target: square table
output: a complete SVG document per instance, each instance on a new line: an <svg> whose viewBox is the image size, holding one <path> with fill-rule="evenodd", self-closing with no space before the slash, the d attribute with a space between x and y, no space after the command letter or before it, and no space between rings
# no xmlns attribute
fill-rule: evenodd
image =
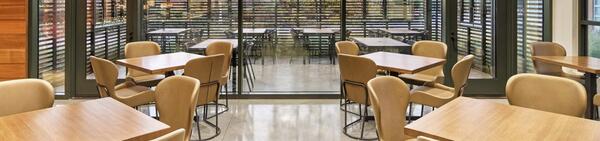
<svg viewBox="0 0 600 141"><path fill-rule="evenodd" d="M175 52L177 53L172 53L156 55L142 57L122 59L116 61L117 64L122 65L128 68L133 69L147 73L152 74L162 74L176 70L183 69L186 63L190 60L203 57L205 56L190 53L182 52ZM173 75L172 73L167 75Z"/></svg>
<svg viewBox="0 0 600 141"><path fill-rule="evenodd" d="M359 44L367 48L397 48L400 53L403 49L410 49L411 45L391 38L383 38L373 37L361 38L353 37L355 38L350 38Z"/></svg>
<svg viewBox="0 0 600 141"><path fill-rule="evenodd" d="M188 31L192 29L186 28L163 28L161 29L160 29L148 32L147 35L149 39L155 39L152 37L160 37L161 42L161 47L163 47L163 48L167 46L167 38L165 37L170 36L175 37L175 47L176 49L179 48L180 40L181 42L180 34L186 33ZM162 49L162 52L167 52L167 50L166 49Z"/></svg>
<svg viewBox="0 0 600 141"><path fill-rule="evenodd" d="M556 65L572 68L581 71L585 72L585 85L587 93L587 107L586 117L593 119L596 119L597 113L597 107L593 105L593 98L597 91L597 81L596 83L597 76L600 72L600 59L592 57L586 56L533 56L532 58L533 60Z"/></svg>
<svg viewBox="0 0 600 141"><path fill-rule="evenodd" d="M307 36L318 36L318 42L319 50L321 50L322 42L322 36L326 36L328 45L327 46L328 50L328 54L330 59L331 64L335 64L334 56L334 52L335 34L339 32L339 29L331 28L302 28L303 34Z"/></svg>
<svg viewBox="0 0 600 141"><path fill-rule="evenodd" d="M401 54L397 53L381 52L376 52L368 54L364 55L361 55L361 57L369 58L375 62L379 69L385 70L397 73L408 74L412 74L438 66L443 64L447 61L444 59L433 58L411 55Z"/></svg>
<svg viewBox="0 0 600 141"><path fill-rule="evenodd" d="M390 28L388 29L382 28L377 29L387 33L391 35L397 35L401 36L406 35L416 35L423 34L423 32L413 30L405 28Z"/></svg>
<svg viewBox="0 0 600 141"><path fill-rule="evenodd" d="M189 49L202 50L207 48L209 44L210 44L214 42L220 41L229 42L232 44L234 49L238 47L238 39L208 39L201 42L190 47L189 48Z"/></svg>
<svg viewBox="0 0 600 141"><path fill-rule="evenodd" d="M155 138L161 135L169 130L169 126L111 98L102 98L78 103L39 110L16 114L0 117L0 140L5 140L9 141L18 140L55 140L59 141L66 140L147 140Z"/></svg>
<svg viewBox="0 0 600 141"><path fill-rule="evenodd" d="M473 140L480 141L489 140L498 141L503 140L507 141L526 140L536 141L539 140L561 140L565 141L580 140L600 140L600 122L595 121L582 118L548 112L481 100L464 97L459 97L406 126L405 133L410 136L424 136L442 140Z"/></svg>

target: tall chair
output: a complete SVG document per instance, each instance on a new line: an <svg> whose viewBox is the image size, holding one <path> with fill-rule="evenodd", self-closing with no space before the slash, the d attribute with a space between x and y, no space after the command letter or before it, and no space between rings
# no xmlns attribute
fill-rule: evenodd
<svg viewBox="0 0 600 141"><path fill-rule="evenodd" d="M136 42L132 42L125 45L125 49L124 53L126 58L132 58L148 56L161 54L160 45L154 42L150 41L140 41ZM132 82L133 84L145 86L150 87L155 86L160 81L165 78L165 74L150 74L139 71L132 69L127 69L127 76L126 80Z"/></svg>
<svg viewBox="0 0 600 141"><path fill-rule="evenodd" d="M343 89L342 94L345 100L343 105L344 117L344 122L343 133L352 138L357 139L364 139L364 123L366 122L365 118L369 115L367 115L367 108L370 104L369 100L369 96L367 88L367 82L376 76L377 71L377 67L375 63L371 60L367 58L357 56L353 56L344 54L339 54L339 64L341 76L342 85ZM347 132L347 128L359 122L359 120L361 124L361 133L360 137L352 136ZM348 111L348 104L353 103L358 104L359 108L359 113L355 113ZM352 113L354 115L358 115L360 118L348 124L347 125L348 113Z"/></svg>
<svg viewBox="0 0 600 141"><path fill-rule="evenodd" d="M337 53L340 54L355 55L353 56L359 55L360 50L358 45L355 43L351 41L339 41L335 43Z"/></svg>
<svg viewBox="0 0 600 141"><path fill-rule="evenodd" d="M187 131L183 129L179 129L174 131L159 137L155 139L149 141L188 141L184 138L186 137L185 132Z"/></svg>
<svg viewBox="0 0 600 141"><path fill-rule="evenodd" d="M419 85L428 85L432 86L435 83L443 83L444 72L443 74L444 65L440 65L433 68L428 69L415 74L404 74L398 75L401 79L410 84ZM412 50L413 55L435 58L442 59L446 59L447 51L447 46L445 43L436 41L418 41L413 45Z"/></svg>
<svg viewBox="0 0 600 141"><path fill-rule="evenodd" d="M522 107L534 109L578 117L583 117L586 110L586 101L587 97L585 88L577 82L566 78L535 74L520 74L513 76L508 80L506 88L506 94L509 104Z"/></svg>
<svg viewBox="0 0 600 141"><path fill-rule="evenodd" d="M144 86L136 85L128 81L117 85L118 70L116 65L110 61L97 57L91 56L90 59L91 65L95 76L100 97L111 97L131 107L135 107L147 104L154 102L154 92L149 88Z"/></svg>
<svg viewBox="0 0 600 141"><path fill-rule="evenodd" d="M173 76L165 79L158 84L156 88L156 107L160 116L160 121L170 126L170 130L183 129L185 130L184 140L189 141L191 136L193 116L195 115L196 104L198 99L198 94L200 87L200 81L194 78L189 77L185 76Z"/></svg>
<svg viewBox="0 0 600 141"><path fill-rule="evenodd" d="M462 95L466 86L467 86L467 82L474 59L474 55L467 55L459 61L454 65L451 71L452 78L454 87L450 87L436 82L433 86L423 86L415 88L411 92L410 100L411 104L409 109L412 110L412 103L417 103L428 106L436 108L441 107L441 106ZM409 116L413 117L412 116L412 111L409 111ZM423 110L423 108L420 109Z"/></svg>
<svg viewBox="0 0 600 141"><path fill-rule="evenodd" d="M49 82L43 80L35 79L23 79L19 80L13 80L0 82L0 117L8 115L20 113L42 109L52 107L54 102L54 90L52 86Z"/></svg>
<svg viewBox="0 0 600 141"><path fill-rule="evenodd" d="M533 64L535 69L538 74L542 74L563 77L568 78L579 82L583 82L583 74L581 73L568 73L563 71L562 66L536 61L534 59ZM561 45L557 43L549 42L536 42L531 44L532 54L532 56L566 56L566 52L565 48Z"/></svg>
<svg viewBox="0 0 600 141"><path fill-rule="evenodd" d="M222 74L223 64L226 57L222 54L217 55L209 56L190 60L184 67L184 75L192 77L197 79L201 82L198 96L198 100L196 104L197 107L202 107L203 112L203 121L215 129L215 135L207 138L203 139L201 137L200 131L198 130L199 139L202 140L207 140L214 138L220 134L220 129L218 126L218 118L219 114L218 110L219 106L215 106L215 115L208 117L208 105L219 105L218 99L219 97L220 79L222 78ZM195 119L197 123L197 128L200 129L199 123L200 119L198 112L196 112L197 118ZM214 124L207 120L216 116L216 123Z"/></svg>
<svg viewBox="0 0 600 141"><path fill-rule="evenodd" d="M220 70L221 77L219 80L220 85L224 86L225 94L225 108L226 108L223 112L227 111L228 109L228 89L227 91L229 77L229 73L231 64L233 49L233 44L229 42L221 41L217 41L208 45L207 49L205 51L205 55L209 56L214 55L218 55L220 54L224 55L224 62L222 63L221 72Z"/></svg>
<svg viewBox="0 0 600 141"><path fill-rule="evenodd" d="M367 85L371 96L370 100L375 118L376 126L378 132L379 140L384 141L392 141L405 140L404 128L406 120L406 110L409 104L410 90L406 84L400 79L392 76L376 77L369 81Z"/></svg>

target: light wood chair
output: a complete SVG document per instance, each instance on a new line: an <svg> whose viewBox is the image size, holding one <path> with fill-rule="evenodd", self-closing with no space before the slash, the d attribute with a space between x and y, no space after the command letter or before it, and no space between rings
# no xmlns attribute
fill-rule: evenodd
<svg viewBox="0 0 600 141"><path fill-rule="evenodd" d="M573 80L560 77L536 74L518 74L511 77L507 82L506 91L506 95L510 104L517 106L534 109L572 116L583 117L586 110L586 101L587 97L585 88L579 83Z"/></svg>
<svg viewBox="0 0 600 141"><path fill-rule="evenodd" d="M427 85L431 86L435 83L443 83L444 79L444 64L436 67L425 70L415 74L403 74L399 75L399 79L400 78L407 83L417 85ZM446 59L447 51L447 46L445 43L437 41L418 41L413 45L412 50L413 55L435 58L442 59Z"/></svg>
<svg viewBox="0 0 600 141"><path fill-rule="evenodd" d="M154 42L150 41L139 41L135 42L131 42L126 44L124 50L125 58L133 58L157 55L161 54L161 50L160 45ZM134 84L139 85L150 87L156 86L157 83L166 77L164 74L150 74L139 71L132 69L127 69L127 76L126 81L130 81Z"/></svg>
<svg viewBox="0 0 600 141"><path fill-rule="evenodd" d="M160 116L160 121L170 126L170 130L181 129L179 128L185 129L185 136L184 140L190 140L192 129L192 125L193 118L195 114L196 105L198 100L198 94L200 90L200 81L194 78L185 76L173 76L165 79L158 84L156 88L156 107Z"/></svg>
<svg viewBox="0 0 600 141"><path fill-rule="evenodd" d="M377 67L375 63L371 60L367 58L356 56L349 55L345 54L338 54L340 71L343 91L342 95L345 100L343 104L344 118L344 124L343 133L352 138L357 139L364 139L364 123L366 122L365 118L367 117L368 111L367 107L370 105L369 98L368 90L366 85L369 80L376 77ZM357 123L361 123L361 133L360 137L353 136L347 133L347 128ZM352 103L356 103L359 107L359 112L357 113L352 112L348 111L348 104ZM360 118L348 124L347 121L347 117L348 113L359 116Z"/></svg>
<svg viewBox="0 0 600 141"><path fill-rule="evenodd" d="M340 54L354 55L355 56L359 55L360 50L358 45L355 43L351 41L339 41L335 43L337 53Z"/></svg>
<svg viewBox="0 0 600 141"><path fill-rule="evenodd" d="M568 73L564 71L562 66L536 61L534 59L533 63L536 73L540 74L556 76L563 77L577 81L581 83L583 83L583 73L580 73L575 71L572 73ZM566 52L565 48L561 45L557 43L549 42L536 42L531 44L532 57L533 56L566 56Z"/></svg>
<svg viewBox="0 0 600 141"><path fill-rule="evenodd" d="M203 113L203 121L208 125L215 128L215 135L205 139L201 139L200 132L198 132L200 140L208 140L214 138L220 134L220 129L218 126L219 111L218 113L219 106L215 106L215 114L211 116L208 116L208 105L219 105L219 95L220 81L222 78L222 73L223 65L225 57L223 54L217 54L219 55L208 56L200 58L192 59L185 65L184 70L184 75L192 77L198 79L201 83L198 96L196 107L202 107ZM216 117L215 123L210 122L208 119L212 118ZM200 116L198 116L198 112L196 112L197 117L196 122L199 123L200 122ZM198 123L198 129L201 129Z"/></svg>
<svg viewBox="0 0 600 141"><path fill-rule="evenodd" d="M224 87L225 95L225 110L219 112L219 114L224 113L222 112L228 111L228 89L227 91L228 85L229 75L232 57L233 49L233 44L229 42L219 41L212 43L208 45L207 49L205 51L205 55L209 56L221 54L224 55L224 61L222 64L221 78L219 80L220 85Z"/></svg>
<svg viewBox="0 0 600 141"><path fill-rule="evenodd" d="M122 83L117 85L118 70L116 65L110 61L97 57L91 56L90 60L97 84L98 92L99 90L100 97L111 97L131 107L135 107L147 104L154 102L154 92L149 88L144 86L136 85L129 81Z"/></svg>
<svg viewBox="0 0 600 141"><path fill-rule="evenodd" d="M406 110L409 104L410 90L406 84L401 79L391 76L384 76L375 78L369 81L367 85L371 96L370 100L374 115L379 138L382 141L394 141L407 139L403 130L406 123Z"/></svg>
<svg viewBox="0 0 600 141"><path fill-rule="evenodd" d="M452 79L454 87L450 87L436 82L433 86L421 86L416 88L411 91L410 101L409 116L412 117L412 103L417 103L419 104L436 108L441 107L441 106L462 95L466 86L467 86L467 82L474 59L474 55L467 55L455 64L452 69L451 74ZM423 107L420 109L423 110Z"/></svg>
<svg viewBox="0 0 600 141"><path fill-rule="evenodd" d="M0 82L0 117L3 116L20 113L42 109L52 107L54 102L54 89L52 85L48 82L43 80L35 79L22 79L18 80L13 80Z"/></svg>
<svg viewBox="0 0 600 141"><path fill-rule="evenodd" d="M187 130L182 129L178 129L174 131L157 138L150 141L186 141L185 138L186 137L185 132Z"/></svg>

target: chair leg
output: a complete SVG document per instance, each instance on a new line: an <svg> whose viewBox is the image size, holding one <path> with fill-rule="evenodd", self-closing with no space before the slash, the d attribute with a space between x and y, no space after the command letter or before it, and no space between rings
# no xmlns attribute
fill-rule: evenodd
<svg viewBox="0 0 600 141"><path fill-rule="evenodd" d="M201 140L201 136L200 125L200 116L198 116L198 111L199 110L195 109L196 113L195 111L195 115L194 119L197 124L196 124L197 126L198 140Z"/></svg>
<svg viewBox="0 0 600 141"><path fill-rule="evenodd" d="M364 105L365 108L364 111L365 112L363 116L363 114L361 111L361 115L360 117L362 121L361 129L361 133L360 138L364 138L364 129L366 120L365 119L367 118L365 118L367 115L367 105ZM363 108L362 107L361 105L363 104L359 104L359 109Z"/></svg>
<svg viewBox="0 0 600 141"><path fill-rule="evenodd" d="M424 113L424 106L425 105L421 104L421 111L420 116L422 117Z"/></svg>
<svg viewBox="0 0 600 141"><path fill-rule="evenodd" d="M411 102L409 102L409 110L408 119L408 123L411 123L412 121L413 115L412 117L413 103Z"/></svg>

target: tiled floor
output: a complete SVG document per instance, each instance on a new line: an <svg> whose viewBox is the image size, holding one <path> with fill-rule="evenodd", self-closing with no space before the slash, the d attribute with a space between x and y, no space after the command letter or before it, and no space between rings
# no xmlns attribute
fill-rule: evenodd
<svg viewBox="0 0 600 141"><path fill-rule="evenodd" d="M230 100L230 110L219 117L219 124L222 134L212 140L219 141L348 141L353 140L344 135L341 130L343 125L344 115L340 110L339 101L336 99L317 100L313 99L293 100L274 100L270 99L258 100L245 99L243 100ZM375 129L372 121L366 125L366 136L371 137L375 137ZM203 137L214 134L214 130L209 130L205 124L201 124L201 129ZM84 101L86 100L58 100L55 105L61 105ZM354 125L350 130L350 134L358 135L360 128ZM140 111L147 113L154 114L153 106L150 110L146 108L141 108ZM485 99L496 102L506 103L506 99ZM197 141L197 133L195 123L192 139ZM420 114L420 106L414 106L415 115ZM350 119L357 119L354 116ZM426 108L426 113L430 110ZM210 121L214 121L214 118Z"/></svg>

